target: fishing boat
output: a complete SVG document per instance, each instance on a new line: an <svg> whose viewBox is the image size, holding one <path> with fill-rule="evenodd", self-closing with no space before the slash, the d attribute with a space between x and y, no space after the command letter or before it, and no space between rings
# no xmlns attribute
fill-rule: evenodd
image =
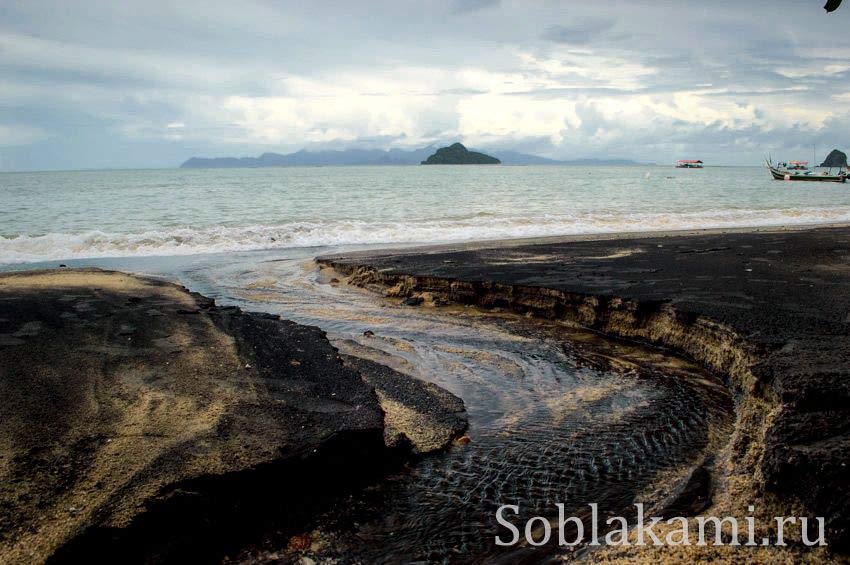
<svg viewBox="0 0 850 565"><path fill-rule="evenodd" d="M808 162L802 161L792 161L773 164L771 160L767 159L766 164L772 175L775 180L796 181L831 182L846 182L848 171L844 168L819 167L809 168Z"/></svg>
<svg viewBox="0 0 850 565"><path fill-rule="evenodd" d="M703 162L700 160L678 160L675 168L699 169L703 168Z"/></svg>

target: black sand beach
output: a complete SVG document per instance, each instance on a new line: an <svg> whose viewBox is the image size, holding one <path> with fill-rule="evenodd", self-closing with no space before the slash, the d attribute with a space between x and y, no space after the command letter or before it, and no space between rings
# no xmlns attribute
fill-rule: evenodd
<svg viewBox="0 0 850 565"><path fill-rule="evenodd" d="M347 494L378 482L400 464L446 447L467 428L461 400L445 391L366 360L338 354L320 329L224 306L172 284L109 271L64 269L0 275L0 382L2 467L0 560L4 562L70 562L81 558L210 561L268 537L270 519L281 547L310 543L299 534L310 530L314 514L331 509ZM365 253L319 258L320 269L334 269L349 282L426 309L456 304L541 318L663 348L691 358L720 375L734 394L736 419L733 435L689 481L669 512L691 511L716 516L745 516L754 504L762 535L771 535L771 516L825 516L830 548L809 550L789 535L789 548L658 548L602 549L583 556L594 561L652 561L660 559L841 560L848 543L848 362L850 321L850 227L805 230L629 236L594 240L584 238Z"/></svg>
<svg viewBox="0 0 850 565"><path fill-rule="evenodd" d="M63 270L0 274L0 520L0 563L77 562L219 561L227 551L247 545L264 533L271 519L284 547L290 535L303 532L313 513L333 503L348 490L374 481L398 461L445 447L467 427L462 402L449 393L375 364L344 361L320 330L270 316L217 307L212 301L169 283L98 270Z"/></svg>
<svg viewBox="0 0 850 565"><path fill-rule="evenodd" d="M576 241L574 237L542 243L478 244L469 249L434 248L429 250L378 252L320 258L319 263L348 275L349 282L400 297L413 297L506 310L580 325L614 337L631 339L671 349L700 362L723 376L736 395L736 430L715 471L715 515L745 515L748 504L754 504L767 516L790 515L791 509L826 518L830 547L842 552L847 546L850 529L850 472L850 417L850 259L850 227L804 230L719 231L690 235L652 235Z"/></svg>

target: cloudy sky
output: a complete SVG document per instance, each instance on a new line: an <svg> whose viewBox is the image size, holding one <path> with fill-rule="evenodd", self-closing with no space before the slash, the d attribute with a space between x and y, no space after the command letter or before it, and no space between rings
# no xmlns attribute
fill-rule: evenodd
<svg viewBox="0 0 850 565"><path fill-rule="evenodd" d="M255 155L263 151L290 152L301 148L414 147L456 140L481 149L511 148L555 158L616 157L665 163L681 158L701 158L714 164L756 164L767 151L784 158L809 157L816 143L820 154L833 147L850 147L850 5L828 16L822 9L823 0L513 1L509 0L292 2L264 0L92 1L0 0L0 170L176 166L190 156Z"/></svg>

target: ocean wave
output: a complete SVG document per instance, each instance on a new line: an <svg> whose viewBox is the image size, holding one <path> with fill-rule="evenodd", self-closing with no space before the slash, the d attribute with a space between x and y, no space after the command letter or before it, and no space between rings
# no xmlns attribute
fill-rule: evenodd
<svg viewBox="0 0 850 565"><path fill-rule="evenodd" d="M496 217L479 216L438 220L393 222L342 221L285 223L280 225L155 229L133 233L118 233L94 230L82 233L52 233L37 235L0 236L0 263L15 263L65 259L109 257L182 255L233 252L279 248L378 244L448 243L464 241L616 232L812 224L850 221L850 207L831 209L820 208L752 210L721 210L663 214L659 213L555 215Z"/></svg>

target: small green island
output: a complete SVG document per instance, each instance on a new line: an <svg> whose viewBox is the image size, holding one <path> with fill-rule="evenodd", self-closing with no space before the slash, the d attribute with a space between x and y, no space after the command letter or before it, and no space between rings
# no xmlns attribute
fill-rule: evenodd
<svg viewBox="0 0 850 565"><path fill-rule="evenodd" d="M470 151L460 143L455 143L450 146L441 148L420 164L424 165L478 165L501 164L500 160L496 158L482 153Z"/></svg>
<svg viewBox="0 0 850 565"><path fill-rule="evenodd" d="M823 167L848 167L847 155L843 152L837 149L833 149L829 154L824 161L820 166Z"/></svg>

